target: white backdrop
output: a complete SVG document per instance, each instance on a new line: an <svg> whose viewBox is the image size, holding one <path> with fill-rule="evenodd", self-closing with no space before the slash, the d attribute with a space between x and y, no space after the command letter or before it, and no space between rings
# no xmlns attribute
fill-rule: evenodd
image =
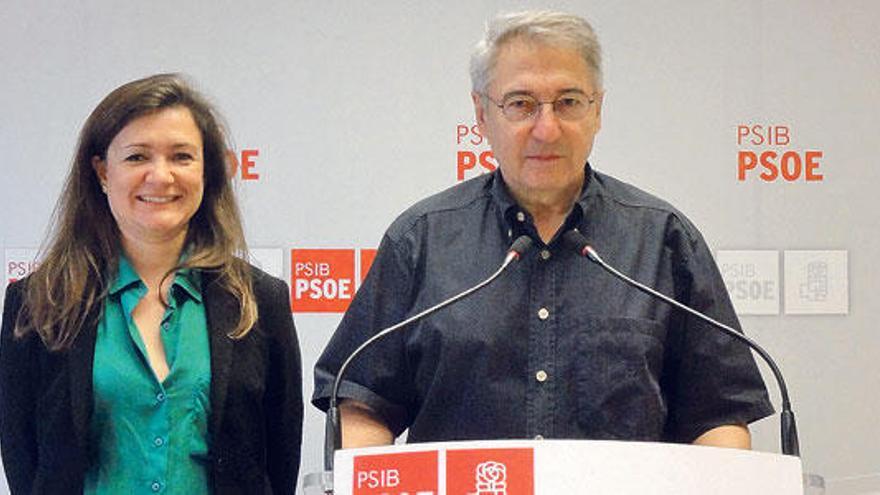
<svg viewBox="0 0 880 495"><path fill-rule="evenodd" d="M812 0L666 0L521 2L456 0L443 2L374 1L208 2L0 1L0 152L3 156L0 231L7 279L19 275L20 263L41 241L70 159L79 127L99 100L116 86L135 78L163 71L186 71L216 101L230 123L237 150L252 150L254 180L243 180L239 187L250 246L262 248L291 283L291 248L374 248L393 217L417 199L456 183L458 151L484 151L486 146L457 141L457 128L472 125L467 59L486 19L500 10L551 7L582 14L595 24L605 50L606 95L603 124L591 161L596 168L652 191L676 205L702 229L731 283L750 296L737 302L747 332L766 345L786 373L800 429L805 469L826 476L830 493L880 493L880 431L874 418L880 407L880 340L873 312L880 304L874 285L880 274L873 256L880 252L879 215L874 191L880 181L880 142L874 135L880 121L880 2L869 0L828 1ZM738 152L818 153L818 180L760 179L760 166L738 180ZM295 313L303 350L307 398L311 391L311 366L340 318L340 313ZM302 473L319 468L323 417L307 407ZM738 126L784 127L772 145L738 141ZM756 449L778 451L776 416L753 427Z"/></svg>

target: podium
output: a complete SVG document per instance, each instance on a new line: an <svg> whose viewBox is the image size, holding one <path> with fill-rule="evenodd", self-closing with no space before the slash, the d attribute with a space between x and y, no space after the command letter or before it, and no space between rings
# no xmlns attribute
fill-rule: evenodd
<svg viewBox="0 0 880 495"><path fill-rule="evenodd" d="M751 451L687 445L639 442L576 440L500 440L432 443L340 450L335 455L334 495L552 495L569 494L602 495L688 495L693 494L734 495L749 494L802 495L802 466L799 457Z"/></svg>

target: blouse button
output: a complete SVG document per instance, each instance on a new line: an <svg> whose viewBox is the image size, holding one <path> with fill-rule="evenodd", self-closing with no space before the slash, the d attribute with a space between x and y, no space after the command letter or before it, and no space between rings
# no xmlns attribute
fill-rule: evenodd
<svg viewBox="0 0 880 495"><path fill-rule="evenodd" d="M545 308L540 308L537 314L540 320L546 320L549 316L549 312L550 311Z"/></svg>
<svg viewBox="0 0 880 495"><path fill-rule="evenodd" d="M548 374L543 370L539 370L536 374L536 380L539 382L544 382L548 379Z"/></svg>

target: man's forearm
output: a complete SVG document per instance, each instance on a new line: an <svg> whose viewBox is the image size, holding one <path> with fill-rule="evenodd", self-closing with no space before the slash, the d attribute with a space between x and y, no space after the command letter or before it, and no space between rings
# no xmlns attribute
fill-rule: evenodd
<svg viewBox="0 0 880 495"><path fill-rule="evenodd" d="M340 406L342 429L342 442L343 448L352 448L373 446L390 445L394 440L394 435L382 419L366 405L360 402L352 400L343 400Z"/></svg>
<svg viewBox="0 0 880 495"><path fill-rule="evenodd" d="M692 442L695 445L700 445L721 447L745 449L751 449L751 441L749 429L746 425L725 425L714 428L705 432Z"/></svg>

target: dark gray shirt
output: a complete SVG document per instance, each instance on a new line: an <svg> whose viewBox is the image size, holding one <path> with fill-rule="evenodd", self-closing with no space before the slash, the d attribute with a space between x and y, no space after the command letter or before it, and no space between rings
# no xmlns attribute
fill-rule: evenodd
<svg viewBox="0 0 880 495"><path fill-rule="evenodd" d="M382 416L396 435L409 427L409 442L454 440L546 437L689 442L715 426L753 421L772 413L765 387L747 347L703 323L620 282L564 246L558 236L547 245L540 241L529 214L510 197L499 171L464 182L416 204L400 216L386 232L371 270L315 368L314 405L326 410L334 373L348 354L376 332L479 282L498 268L511 242L523 233L536 241L527 255L486 289L378 342L353 364L342 383L341 396L365 402ZM587 168L584 188L561 232L576 226L608 262L640 281L738 329L738 322L714 261L698 230L679 212L666 203L630 185Z"/></svg>

